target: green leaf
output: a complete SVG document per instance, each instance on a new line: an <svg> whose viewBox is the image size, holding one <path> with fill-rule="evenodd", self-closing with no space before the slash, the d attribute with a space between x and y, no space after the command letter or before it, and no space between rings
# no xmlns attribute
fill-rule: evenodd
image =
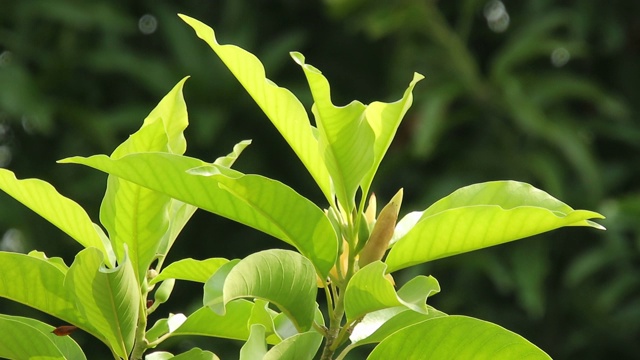
<svg viewBox="0 0 640 360"><path fill-rule="evenodd" d="M249 336L249 326L255 304L247 300L241 299L229 302L225 307L225 315L219 315L206 306L199 309L188 317L184 323L177 329L173 332L171 336L193 335L215 337L246 341ZM280 342L278 338L270 335L267 339L267 343L272 344Z"/></svg>
<svg viewBox="0 0 640 360"><path fill-rule="evenodd" d="M115 264L115 256L108 239L99 227L91 221L89 217L82 207L72 200L61 195L53 186L46 182L38 179L30 179L18 180L12 171L0 168L0 189L26 206L60 229L85 247L94 247L100 249L105 256L105 261L110 268Z"/></svg>
<svg viewBox="0 0 640 360"><path fill-rule="evenodd" d="M2 341L0 341L0 357L11 359L64 359L73 360L77 359L81 360L86 358L78 344L70 336L57 336L52 333L54 327L34 319L6 315L0 314L0 334L2 334Z"/></svg>
<svg viewBox="0 0 640 360"><path fill-rule="evenodd" d="M0 252L0 296L36 309L56 317L68 323L82 328L100 338L99 334L88 325L86 321L76 309L72 294L63 286L66 272L59 265L44 259L17 253Z"/></svg>
<svg viewBox="0 0 640 360"><path fill-rule="evenodd" d="M279 87L266 77L264 68L260 61L252 54L234 45L218 45L213 29L197 20L180 14L181 19L194 29L197 35L207 43L226 65L286 140L315 180L327 199L331 202L332 195L328 171L324 165L319 151L318 142L314 134L314 129L311 125L307 114L302 104L289 90Z"/></svg>
<svg viewBox="0 0 640 360"><path fill-rule="evenodd" d="M124 244L127 244L129 258L137 275L138 283L142 282L166 232L169 228L169 218L166 213L171 201L168 196L148 189L114 176L108 176L107 187L100 211L101 221L108 232L118 259L124 257ZM117 159L132 153L156 151L183 154L186 149L186 141L182 132L188 125L187 109L182 94L183 85L187 78L184 78L165 96L146 118L141 128L115 149L111 157Z"/></svg>
<svg viewBox="0 0 640 360"><path fill-rule="evenodd" d="M204 283L219 269L219 267L229 262L229 260L222 258L212 258L200 261L191 258L183 259L170 264L157 276L150 281L149 282L149 286L167 279L172 279L185 280Z"/></svg>
<svg viewBox="0 0 640 360"><path fill-rule="evenodd" d="M239 360L247 360L262 359L267 352L267 346L265 338L265 327L261 324L253 324L250 328L250 333L249 337L245 343L240 350Z"/></svg>
<svg viewBox="0 0 640 360"><path fill-rule="evenodd" d="M169 217L170 221L169 225L169 229L165 234L157 250L158 254L166 255L175 241L177 237L197 209L197 207L172 198L169 207ZM235 145L231 153L216 159L213 163L227 167L231 167L242 152L251 142L250 140L244 140Z"/></svg>
<svg viewBox="0 0 640 360"><path fill-rule="evenodd" d="M274 304L292 320L299 332L307 331L311 326L314 319L316 308L315 300L317 295L316 276L313 266L309 261L298 253L286 250L273 249L252 254L243 259L228 272L223 285L219 281L208 282L205 286L205 300L209 292L214 294L209 297L207 305L215 309L226 305L232 300L245 297L264 299Z"/></svg>
<svg viewBox="0 0 640 360"><path fill-rule="evenodd" d="M380 310L369 313L355 326L350 336L352 343L351 347L380 342L393 333L408 326L437 317L446 316L446 314L439 311L432 307L427 306L428 310L427 314L416 312L403 306L399 306Z"/></svg>
<svg viewBox="0 0 640 360"><path fill-rule="evenodd" d="M375 311L392 307L403 306L423 314L427 314L426 298L440 291L440 287L436 279L430 276L418 276L409 281L396 293L393 284L384 276L387 265L379 261L375 261L359 270L349 282L345 291L345 301L344 305L348 323Z"/></svg>
<svg viewBox="0 0 640 360"><path fill-rule="evenodd" d="M551 359L548 355L524 338L497 325L477 319L463 316L445 316L422 322L405 328L394 333L379 344L367 358L368 360L387 359L421 359L425 358L442 359L489 359L493 360L506 359Z"/></svg>
<svg viewBox="0 0 640 360"><path fill-rule="evenodd" d="M170 314L168 318L164 318L159 320L147 331L145 335L145 339L150 342L154 342L155 341L162 336L173 333L177 329L185 322L187 318L184 314L179 313L177 314Z"/></svg>
<svg viewBox="0 0 640 360"><path fill-rule="evenodd" d="M375 102L368 105L365 114L366 119L375 134L374 153L374 157L373 164L361 184L366 193L370 186L381 162L389 147L404 116L412 104L413 98L412 92L415 86L424 76L415 72L413 78L401 99L393 103Z"/></svg>
<svg viewBox="0 0 640 360"><path fill-rule="evenodd" d="M103 256L96 248L87 248L77 255L67 274L64 284L65 289L74 295L78 310L96 332L102 335L106 344L119 356L126 358L133 346L135 331L141 302L138 285L132 265L126 256L116 268L110 270L103 267Z"/></svg>
<svg viewBox="0 0 640 360"><path fill-rule="evenodd" d="M343 107L336 107L331 101L329 84L327 80L318 69L305 63L304 55L298 53L291 53L292 57L303 69L308 81L315 103L312 110L315 116L320 138L319 137L320 154L331 176L333 187L339 201L349 213L355 206L355 196L359 185L363 178L370 170L373 164L373 150L375 135L364 114L366 106L360 102L354 101Z"/></svg>
<svg viewBox="0 0 640 360"><path fill-rule="evenodd" d="M318 351L323 338L321 334L315 331L307 331L309 332L300 333L287 338L280 343L271 348L262 359L265 360L312 360Z"/></svg>
<svg viewBox="0 0 640 360"><path fill-rule="evenodd" d="M565 226L586 226L603 229L603 227L589 220L593 218L599 219L604 217L596 212L581 210L575 210L544 192L528 184L512 181L497 181L472 185L458 190L440 200L424 211L415 226L394 244L385 261L389 265L388 272L394 271L424 262L496 245L534 235Z"/></svg>
<svg viewBox="0 0 640 360"><path fill-rule="evenodd" d="M170 353L166 352L156 352L149 354L145 356L145 360L166 360L170 359L177 360L220 360L214 353L204 350L198 348L194 348L184 353L175 356Z"/></svg>
<svg viewBox="0 0 640 360"><path fill-rule="evenodd" d="M205 163L197 159L164 153L139 153L126 156L120 159L111 159L103 155L93 156L89 158L76 157L63 160L65 162L84 164L168 195L173 198L248 225L282 240L296 247L300 252L311 260L322 277L326 277L337 256L337 236L324 212L313 203L282 183L257 175L245 175L233 170ZM189 174L189 170L200 175Z"/></svg>

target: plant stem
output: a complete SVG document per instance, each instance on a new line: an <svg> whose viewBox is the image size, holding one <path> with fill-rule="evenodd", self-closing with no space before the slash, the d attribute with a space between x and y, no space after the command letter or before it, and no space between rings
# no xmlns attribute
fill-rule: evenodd
<svg viewBox="0 0 640 360"><path fill-rule="evenodd" d="M147 293L144 293L139 304L140 308L135 336L135 344L130 357L131 360L142 360L145 351L148 349L149 345L145 337L146 333L147 319L147 309L146 305Z"/></svg>

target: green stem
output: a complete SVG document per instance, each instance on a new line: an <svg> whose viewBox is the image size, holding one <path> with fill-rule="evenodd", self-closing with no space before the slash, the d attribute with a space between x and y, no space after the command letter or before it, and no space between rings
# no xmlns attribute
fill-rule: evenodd
<svg viewBox="0 0 640 360"><path fill-rule="evenodd" d="M137 325L135 336L135 344L130 357L131 360L142 360L144 353L149 347L149 345L145 337L146 333L147 321L147 311L146 302L148 293L145 292L141 298L138 320Z"/></svg>

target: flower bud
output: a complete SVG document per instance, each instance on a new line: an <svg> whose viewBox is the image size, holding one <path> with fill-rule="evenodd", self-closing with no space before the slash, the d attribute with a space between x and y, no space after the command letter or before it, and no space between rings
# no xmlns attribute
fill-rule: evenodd
<svg viewBox="0 0 640 360"><path fill-rule="evenodd" d="M396 195L391 200L381 211L368 239L362 250L359 254L359 267L361 268L370 263L377 260L381 260L387 249L394 232L397 219L402 200L403 191L401 188Z"/></svg>

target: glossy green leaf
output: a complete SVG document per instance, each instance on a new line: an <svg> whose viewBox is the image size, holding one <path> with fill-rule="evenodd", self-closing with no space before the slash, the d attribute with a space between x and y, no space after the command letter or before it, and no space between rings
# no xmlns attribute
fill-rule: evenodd
<svg viewBox="0 0 640 360"><path fill-rule="evenodd" d="M304 55L298 53L292 53L292 57L303 69L309 84L313 98L315 102L312 110L314 114L319 133L320 154L330 174L333 185L333 190L342 206L350 212L355 206L355 196L359 185L363 178L370 170L373 164L373 147L375 139L375 135L364 114L366 106L360 102L354 101L343 107L337 107L332 103L329 84L327 80L318 69L305 63Z"/></svg>
<svg viewBox="0 0 640 360"><path fill-rule="evenodd" d="M413 311L403 306L388 308L369 313L355 326L350 336L352 343L357 346L367 344L380 342L393 333L408 326L437 317L446 316L446 314L439 311L432 307L427 306L428 310L426 314Z"/></svg>
<svg viewBox="0 0 640 360"><path fill-rule="evenodd" d="M184 323L177 329L173 332L171 336L191 335L217 337L245 341L249 338L249 332L250 320L253 313L254 303L243 299L239 299L229 302L225 307L225 314L221 315L217 314L208 307L202 307L188 317ZM281 341L275 336L269 336L266 343L275 344Z"/></svg>
<svg viewBox="0 0 640 360"><path fill-rule="evenodd" d="M38 179L30 179L18 180L10 170L0 169L0 189L26 206L60 229L85 247L94 247L100 249L105 256L105 261L110 268L115 264L115 257L111 245L102 230L95 224L91 220L82 207L72 200L61 195L53 186L46 182Z"/></svg>
<svg viewBox="0 0 640 360"><path fill-rule="evenodd" d="M212 258L204 260L195 260L191 258L183 259L170 264L157 276L149 281L149 285L152 285L166 279L174 279L191 281L205 283L219 268L221 266L230 261L223 258Z"/></svg>
<svg viewBox="0 0 640 360"><path fill-rule="evenodd" d="M205 286L205 298L207 298L207 293L222 294L222 296L213 295L207 305L213 308L218 308L227 304L232 300L245 297L264 299L275 305L292 320L299 332L307 331L312 325L316 308L315 302L317 291L315 270L309 260L298 253L286 250L274 249L251 254L241 261L229 271L223 285L218 282L212 282L210 287Z"/></svg>
<svg viewBox="0 0 640 360"><path fill-rule="evenodd" d="M55 266L59 269L66 275L67 272L69 268L68 267L62 258L58 257L55 257L51 258L47 257L45 253L36 250L32 250L26 255L39 259L44 260L51 264Z"/></svg>
<svg viewBox="0 0 640 360"><path fill-rule="evenodd" d="M262 359L265 360L312 360L317 353L323 338L321 334L315 331L309 331L291 336L271 348Z"/></svg>
<svg viewBox="0 0 640 360"><path fill-rule="evenodd" d="M405 359L422 359L426 358L441 359L479 359L495 360L506 359L551 359L548 355L524 338L497 325L477 319L463 316L446 316L425 321L402 329L394 333L379 344L367 358L368 360Z"/></svg>
<svg viewBox="0 0 640 360"><path fill-rule="evenodd" d="M351 279L345 291L345 301L344 305L347 323L351 322L372 312L391 307L403 306L423 314L427 314L426 299L440 290L437 280L430 276L418 276L409 281L396 293L393 285L385 276L386 264L376 261L359 270Z"/></svg>
<svg viewBox="0 0 640 360"><path fill-rule="evenodd" d="M146 275L147 270L155 257L161 242L169 227L169 218L166 213L171 201L170 197L112 175L107 180L107 188L100 211L101 221L108 232L118 259L124 256L124 244L127 244L128 254L140 284ZM188 125L187 109L181 92L186 78L184 78L165 96L146 118L141 128L115 149L111 157L117 159L132 153L156 151L183 154L186 149L186 141L182 132Z"/></svg>
<svg viewBox="0 0 640 360"><path fill-rule="evenodd" d="M314 135L314 129L311 125L306 111L301 103L289 90L279 87L271 81L266 78L264 68L260 61L252 54L234 45L218 45L213 29L199 21L184 15L179 15L186 23L194 29L198 37L204 40L220 58L247 91L289 144L308 170L328 200L332 198L328 171L324 165L319 150L318 141Z"/></svg>
<svg viewBox="0 0 640 360"><path fill-rule="evenodd" d="M34 319L6 315L0 314L0 333L2 337L0 341L0 357L10 359L56 359L81 360L86 358L78 344L70 336L57 336L52 333L54 327Z"/></svg>
<svg viewBox="0 0 640 360"><path fill-rule="evenodd" d="M245 360L262 359L267 352L267 346L265 338L265 327L261 324L253 324L250 328L250 333L249 337L243 346L241 346L239 360Z"/></svg>
<svg viewBox="0 0 640 360"><path fill-rule="evenodd" d="M77 255L67 274L64 284L66 291L73 294L78 310L95 331L102 335L106 344L118 355L125 358L132 349L139 310L141 305L140 294L132 264L126 256L116 268L109 270L104 267L102 254L96 248L87 248Z"/></svg>
<svg viewBox="0 0 640 360"><path fill-rule="evenodd" d="M546 193L527 184L513 181L497 181L472 185L458 190L435 203L421 214L420 220L401 238L393 245L385 261L389 265L388 272L394 271L424 262L500 244L538 234L565 226L587 226L600 229L604 228L588 219L600 219L604 217L596 212L581 210L575 210Z"/></svg>
<svg viewBox="0 0 640 360"><path fill-rule="evenodd" d="M87 165L168 195L179 200L248 225L282 240L294 246L314 263L320 275L325 277L333 265L337 254L337 238L332 226L322 210L289 187L277 181L257 175L243 175L233 170L205 163L197 159L164 153L140 153L126 156L120 159L113 159L100 155L87 158L75 157L62 161ZM202 175L189 174L188 170ZM213 169L218 169L219 173L214 174ZM210 170L198 172L198 169Z"/></svg>
<svg viewBox="0 0 640 360"><path fill-rule="evenodd" d="M73 294L63 286L66 272L56 264L44 259L17 253L0 252L0 296L36 309L56 317L67 323L78 326L100 338L99 334L88 325L86 321L76 309Z"/></svg>

